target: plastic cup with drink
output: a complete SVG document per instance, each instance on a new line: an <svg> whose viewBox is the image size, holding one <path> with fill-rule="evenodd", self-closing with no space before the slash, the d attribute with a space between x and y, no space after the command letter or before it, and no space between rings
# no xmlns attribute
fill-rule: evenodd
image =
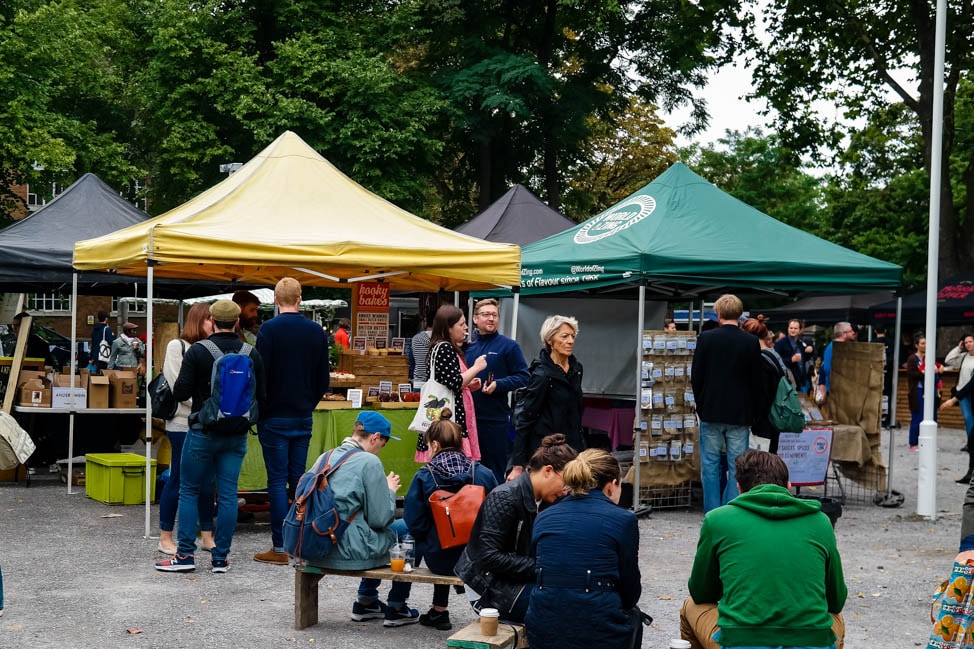
<svg viewBox="0 0 974 649"><path fill-rule="evenodd" d="M403 572L405 567L406 559L406 551L401 545L397 543L390 550L390 564L392 572Z"/></svg>

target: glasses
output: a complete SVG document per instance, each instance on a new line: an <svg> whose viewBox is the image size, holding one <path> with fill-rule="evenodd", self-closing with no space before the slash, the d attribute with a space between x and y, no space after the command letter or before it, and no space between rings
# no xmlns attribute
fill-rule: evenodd
<svg viewBox="0 0 974 649"><path fill-rule="evenodd" d="M486 318L495 319L499 317L499 313L495 312L479 312L477 315L480 317Z"/></svg>

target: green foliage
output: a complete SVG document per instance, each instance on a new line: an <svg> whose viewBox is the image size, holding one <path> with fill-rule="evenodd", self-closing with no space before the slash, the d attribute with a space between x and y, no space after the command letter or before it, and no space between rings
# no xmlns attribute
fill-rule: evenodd
<svg viewBox="0 0 974 649"><path fill-rule="evenodd" d="M774 135L765 135L758 129L749 129L743 132L729 131L718 142L719 146L693 147L681 152L690 167L723 190L751 206L790 225L822 236L824 224L820 215L821 191L819 181L803 169L800 160Z"/></svg>

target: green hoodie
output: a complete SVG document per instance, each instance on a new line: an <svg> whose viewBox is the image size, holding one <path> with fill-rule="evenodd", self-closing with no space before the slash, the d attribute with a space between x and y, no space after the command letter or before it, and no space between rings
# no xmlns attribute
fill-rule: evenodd
<svg viewBox="0 0 974 649"><path fill-rule="evenodd" d="M830 613L840 613L848 594L830 520L821 512L819 502L795 498L786 488L764 483L754 487L729 503L710 512L703 521L695 559L688 585L691 596L698 603L717 603L721 646L831 646L835 640Z"/></svg>

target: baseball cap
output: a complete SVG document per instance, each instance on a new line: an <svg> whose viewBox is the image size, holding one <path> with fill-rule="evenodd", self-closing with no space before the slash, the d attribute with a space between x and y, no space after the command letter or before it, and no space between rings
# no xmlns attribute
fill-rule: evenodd
<svg viewBox="0 0 974 649"><path fill-rule="evenodd" d="M368 433L378 433L384 437L399 441L402 439L391 435L391 424L388 419L379 413L372 411L361 411L356 419L356 423L362 424L364 431Z"/></svg>

